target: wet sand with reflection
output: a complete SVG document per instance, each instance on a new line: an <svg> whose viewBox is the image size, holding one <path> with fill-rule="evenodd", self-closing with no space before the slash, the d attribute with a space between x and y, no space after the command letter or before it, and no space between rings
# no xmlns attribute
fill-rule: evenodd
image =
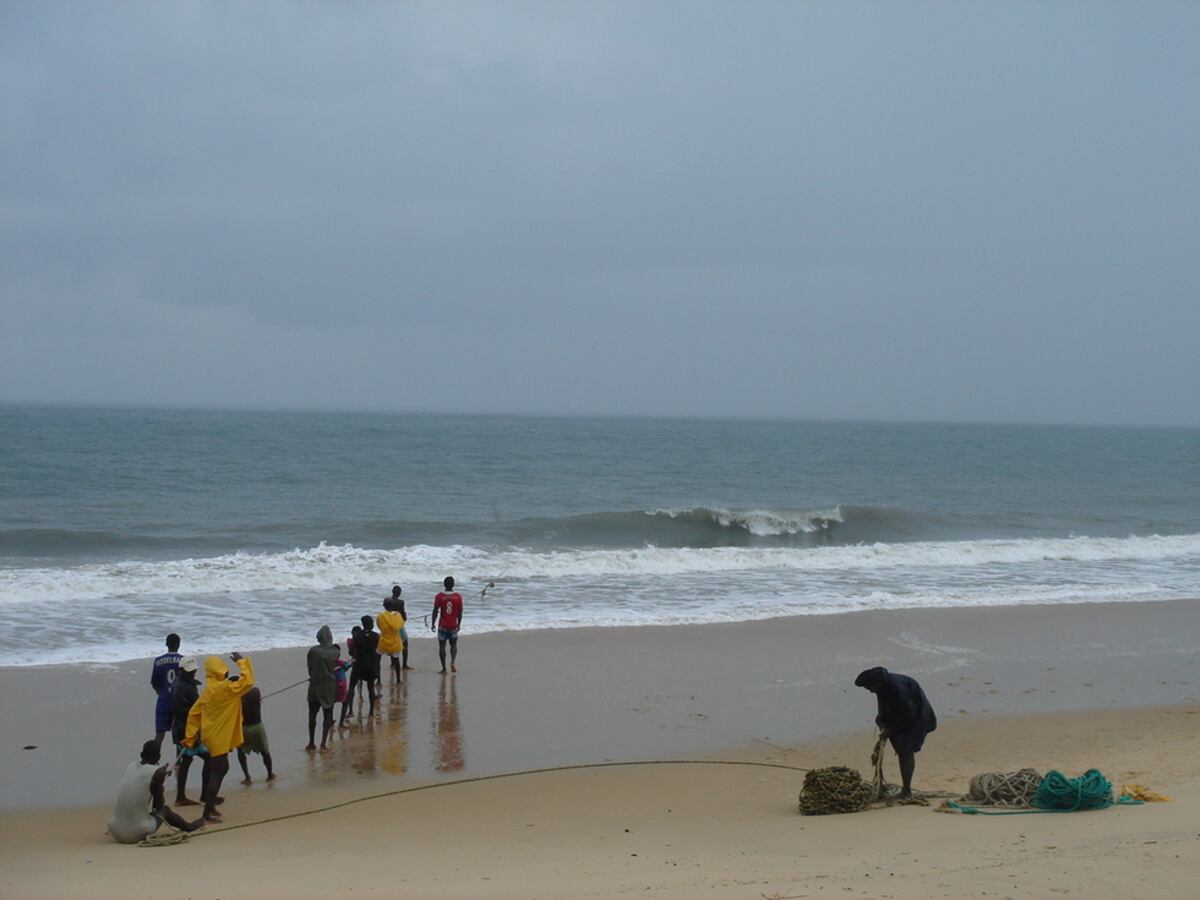
<svg viewBox="0 0 1200 900"><path fill-rule="evenodd" d="M1195 646L1200 630L1200 602L1184 600L1159 603L888 611L725 625L464 635L458 674L438 674L434 640L413 641L412 670L398 686L385 685L377 719L359 716L335 735L330 754L305 753L307 713L303 686L263 700L263 713L279 778L273 783L227 789L226 821L254 818L270 807L270 796L297 790L351 787L365 794L435 780L585 762L691 756L764 744L797 744L855 731L874 716L869 698L851 687L856 671L879 662L920 677L942 717L1192 702L1200 695ZM153 695L147 685L148 660L108 666L60 666L0 670L0 724L11 748L0 760L3 808L108 803L120 774L152 730ZM257 679L265 695L303 677L306 647L253 654Z"/></svg>

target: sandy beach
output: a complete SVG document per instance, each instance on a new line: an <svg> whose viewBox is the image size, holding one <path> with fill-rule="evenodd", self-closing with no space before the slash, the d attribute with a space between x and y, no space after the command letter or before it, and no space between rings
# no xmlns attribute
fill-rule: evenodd
<svg viewBox="0 0 1200 900"><path fill-rule="evenodd" d="M103 832L116 780L146 737L153 703L145 660L113 666L2 669L4 754L0 895L7 897L139 897L171 892L190 897L315 896L337 891L422 897L587 897L1036 896L1188 896L1200 874L1200 780L1193 749L1200 732L1200 602L1178 602L870 612L739 624L465 636L458 676L437 675L432 641L413 642L415 671L405 685L387 690L381 718L356 724L325 757L305 754L303 687L281 693L263 704L280 780L265 786L258 758L251 759L252 787L226 780L225 824L174 848L145 849L116 845ZM1096 766L1114 782L1137 781L1172 796L1175 802L1068 815L963 817L910 806L828 818L800 817L795 808L804 768L836 764L868 769L874 699L851 684L856 671L878 662L921 679L942 721L918 758L917 788L962 792L974 773L1031 766L1074 774ZM254 655L259 681L266 695L303 677L303 648ZM665 763L508 774L571 765L652 760Z"/></svg>
<svg viewBox="0 0 1200 900"><path fill-rule="evenodd" d="M802 898L1200 900L1200 253L1200 117L1200 3L517 2L0 2L0 634L0 900L798 900Z"/></svg>

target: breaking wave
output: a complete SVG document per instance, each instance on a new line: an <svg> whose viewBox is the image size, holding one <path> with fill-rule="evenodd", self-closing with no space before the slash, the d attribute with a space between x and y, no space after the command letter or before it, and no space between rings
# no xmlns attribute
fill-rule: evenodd
<svg viewBox="0 0 1200 900"><path fill-rule="evenodd" d="M283 552L293 547L314 546L322 540L335 545L351 544L359 547L454 546L554 548L625 548L646 546L691 548L792 546L796 547L979 537L992 533L993 526L891 508L842 504L818 509L728 508L713 506L589 513L578 515L522 518L508 521L474 522L379 520L342 522L319 521L231 526L198 534L162 534L145 527L127 532L56 529L10 529L0 533L0 558L49 559L158 558L200 554L215 556L235 549Z"/></svg>
<svg viewBox="0 0 1200 900"><path fill-rule="evenodd" d="M435 585L449 571L462 580L575 578L592 579L702 575L708 573L840 573L853 578L934 567L955 569L1052 561L1127 564L1200 558L1200 534L1167 536L956 541L813 547L654 547L599 549L500 550L463 545L371 549L350 545L326 545L277 553L236 553L210 557L160 561L132 561L0 570L0 606L68 598L74 602L145 595L170 596L266 591L281 592L368 588L373 592L390 583Z"/></svg>

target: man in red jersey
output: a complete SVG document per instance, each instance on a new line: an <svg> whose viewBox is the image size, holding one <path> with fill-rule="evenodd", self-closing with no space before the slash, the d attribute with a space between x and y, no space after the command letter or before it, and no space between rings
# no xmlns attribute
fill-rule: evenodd
<svg viewBox="0 0 1200 900"><path fill-rule="evenodd" d="M441 664L441 673L446 673L446 644L450 644L451 663L450 670L456 672L456 666L458 635L463 615L463 597L454 590L454 578L446 577L443 582L444 590L435 596L430 628L437 631L439 647L439 657Z"/></svg>

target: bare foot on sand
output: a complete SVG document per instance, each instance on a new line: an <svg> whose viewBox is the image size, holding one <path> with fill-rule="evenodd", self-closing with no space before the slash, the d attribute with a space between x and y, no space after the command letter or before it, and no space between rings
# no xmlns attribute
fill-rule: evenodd
<svg viewBox="0 0 1200 900"><path fill-rule="evenodd" d="M176 806L194 806L199 805L199 802L186 797L177 797L175 803Z"/></svg>
<svg viewBox="0 0 1200 900"><path fill-rule="evenodd" d="M241 784L246 785L251 785L253 780L249 777L245 777L241 782Z"/></svg>

